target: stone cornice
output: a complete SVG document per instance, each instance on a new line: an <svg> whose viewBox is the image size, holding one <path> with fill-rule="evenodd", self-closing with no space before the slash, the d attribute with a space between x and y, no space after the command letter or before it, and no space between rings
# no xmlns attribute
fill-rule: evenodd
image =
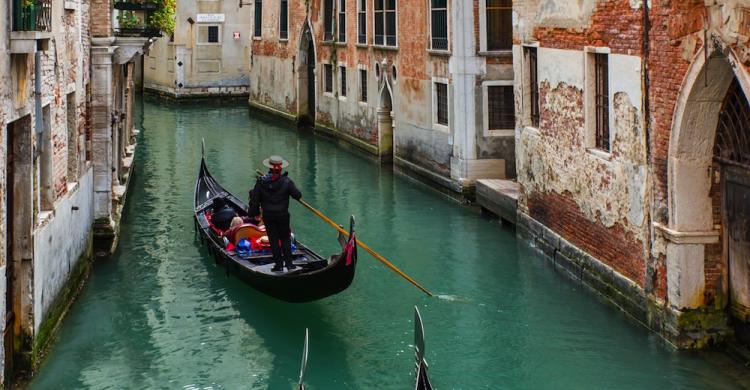
<svg viewBox="0 0 750 390"><path fill-rule="evenodd" d="M658 232L668 241L675 244L711 244L718 243L720 234L719 231L692 231L688 232L678 231L659 223L653 223L654 228Z"/></svg>

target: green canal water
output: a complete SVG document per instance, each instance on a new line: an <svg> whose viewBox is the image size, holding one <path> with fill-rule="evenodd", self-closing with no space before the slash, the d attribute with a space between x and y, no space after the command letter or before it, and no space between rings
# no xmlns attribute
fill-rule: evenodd
<svg viewBox="0 0 750 390"><path fill-rule="evenodd" d="M120 246L112 258L97 262L87 285L64 322L57 341L30 388L41 389L292 389L298 376L304 329L310 329L310 354L307 377L308 389L413 389L413 307L418 306L424 318L427 353L433 383L437 389L735 388L743 384L725 373L712 356L674 351L658 338L562 276L510 231L424 186L392 173L357 153L308 134L300 134L286 124L259 118L243 107L169 106L145 103L132 189L124 212ZM352 286L341 294L309 304L287 304L261 295L219 268L194 238L192 214L193 186L199 163L201 138L205 138L207 162L214 175L230 190L244 198L262 158L273 152L291 160L290 173L308 201L343 224L351 213L357 217L359 237L433 291L456 299L428 298L361 250L358 271ZM296 203L292 208L292 226L300 239L323 255L338 251L334 231Z"/></svg>

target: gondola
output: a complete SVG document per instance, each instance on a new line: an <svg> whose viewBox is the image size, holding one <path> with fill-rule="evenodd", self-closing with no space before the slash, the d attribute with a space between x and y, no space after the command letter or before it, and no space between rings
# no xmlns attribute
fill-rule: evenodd
<svg viewBox="0 0 750 390"><path fill-rule="evenodd" d="M207 168L203 154L195 187L194 211L196 228L202 240L213 254L216 261L226 267L228 273L233 274L260 292L284 301L296 303L318 300L340 292L348 288L354 278L357 260L356 240L354 229L354 218L350 217L349 236L348 240L340 234L338 238L342 248L342 253L323 258L301 243L294 241L293 264L297 266L295 270L284 272L272 272L273 262L270 251L241 252L233 250L228 243L245 238L256 238L265 234L264 228L247 223L235 227L226 232L221 232L210 223L213 200L220 197L242 217L248 217L246 204L223 188L211 175Z"/></svg>
<svg viewBox="0 0 750 390"><path fill-rule="evenodd" d="M428 366L424 356L425 351L424 340L424 330L420 313L417 307L415 306L414 336L415 340L414 347L415 345L416 371L416 381L415 390L431 390L433 389L428 376L427 370Z"/></svg>

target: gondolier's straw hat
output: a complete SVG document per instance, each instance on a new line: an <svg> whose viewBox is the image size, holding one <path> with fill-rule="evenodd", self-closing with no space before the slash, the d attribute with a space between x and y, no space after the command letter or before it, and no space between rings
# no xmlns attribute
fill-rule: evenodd
<svg viewBox="0 0 750 390"><path fill-rule="evenodd" d="M289 162L280 156L276 155L273 155L263 160L262 163L265 167L271 168L274 166L281 165L282 168L287 168L290 164Z"/></svg>

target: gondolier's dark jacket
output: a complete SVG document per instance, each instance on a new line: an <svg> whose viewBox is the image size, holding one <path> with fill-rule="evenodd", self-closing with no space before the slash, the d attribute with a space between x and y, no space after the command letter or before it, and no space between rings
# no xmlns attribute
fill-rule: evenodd
<svg viewBox="0 0 750 390"><path fill-rule="evenodd" d="M277 180L272 182L270 174L258 178L254 187L250 194L249 214L252 216L260 215L260 209L262 208L263 215L268 216L288 214L289 202L290 197L299 200L302 195L291 179L287 177L287 173L285 173Z"/></svg>

